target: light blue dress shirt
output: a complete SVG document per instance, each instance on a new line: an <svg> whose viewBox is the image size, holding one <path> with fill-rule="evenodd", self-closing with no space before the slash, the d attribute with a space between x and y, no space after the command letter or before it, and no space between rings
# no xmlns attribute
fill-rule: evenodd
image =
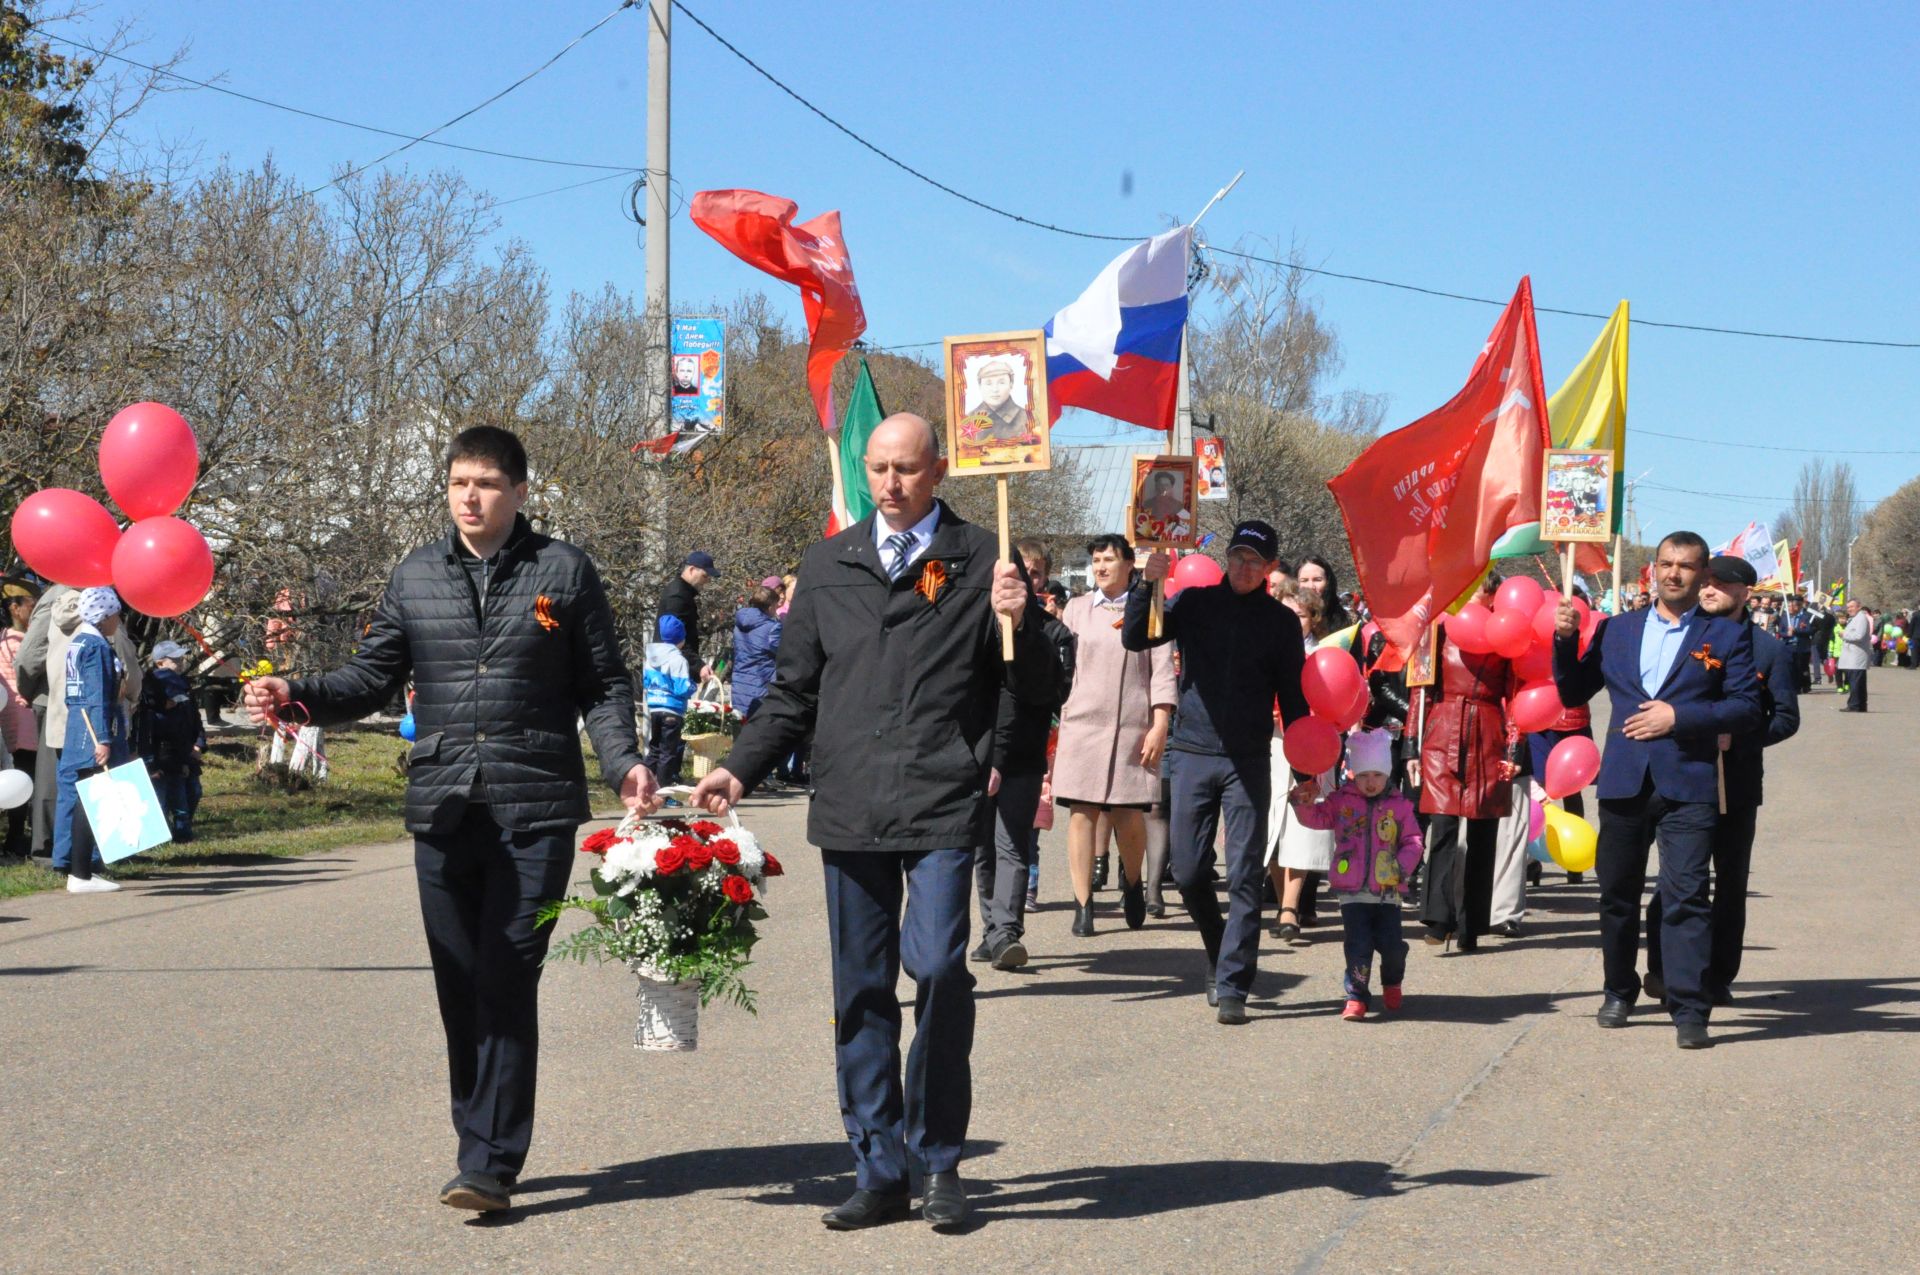
<svg viewBox="0 0 1920 1275"><path fill-rule="evenodd" d="M1697 611L1697 604L1669 623L1655 606L1647 609L1639 656L1639 669L1644 690L1650 696L1657 696L1680 654L1686 629Z"/></svg>
<svg viewBox="0 0 1920 1275"><path fill-rule="evenodd" d="M928 515L906 531L915 541L906 551L904 563L897 570L886 542L895 534L882 517L876 515L873 521L875 544L883 567L896 576L907 566L918 560L929 548L938 523L940 508L937 502Z"/></svg>

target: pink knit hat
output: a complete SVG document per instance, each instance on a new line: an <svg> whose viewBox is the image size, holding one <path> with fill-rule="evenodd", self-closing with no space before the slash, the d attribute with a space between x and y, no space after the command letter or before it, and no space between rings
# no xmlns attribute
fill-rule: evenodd
<svg viewBox="0 0 1920 1275"><path fill-rule="evenodd" d="M1390 774L1392 769L1391 755L1392 740L1388 731L1377 730L1357 731L1349 736L1347 745L1348 755L1348 769L1355 775L1366 773Z"/></svg>

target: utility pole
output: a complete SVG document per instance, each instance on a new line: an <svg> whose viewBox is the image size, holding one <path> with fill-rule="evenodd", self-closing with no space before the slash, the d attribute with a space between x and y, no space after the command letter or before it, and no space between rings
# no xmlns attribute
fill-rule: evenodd
<svg viewBox="0 0 1920 1275"><path fill-rule="evenodd" d="M670 433L670 256L670 37L672 0L648 0L648 100L646 170L643 183L646 194L645 299L650 366L647 370L651 432L656 439Z"/></svg>
<svg viewBox="0 0 1920 1275"><path fill-rule="evenodd" d="M1168 452L1177 455L1192 455L1192 413L1190 399L1190 381L1187 330L1183 324L1180 347L1175 417L1168 441ZM1242 169L1207 202L1188 226L1196 227L1212 207L1230 192L1244 175Z"/></svg>

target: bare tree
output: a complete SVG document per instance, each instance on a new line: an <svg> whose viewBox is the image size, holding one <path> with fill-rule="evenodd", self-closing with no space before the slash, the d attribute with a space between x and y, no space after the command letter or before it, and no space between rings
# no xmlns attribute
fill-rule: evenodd
<svg viewBox="0 0 1920 1275"><path fill-rule="evenodd" d="M1775 520L1774 538L1802 542L1802 565L1805 570L1823 569L1829 579L1814 582L1821 589L1843 573L1848 545L1861 530L1864 508L1858 497L1851 464L1816 458L1803 463L1797 476L1791 503Z"/></svg>
<svg viewBox="0 0 1920 1275"><path fill-rule="evenodd" d="M1863 519L1854 555L1854 578L1849 583L1849 596L1879 608L1904 609L1920 605L1920 478L1909 481L1879 503Z"/></svg>

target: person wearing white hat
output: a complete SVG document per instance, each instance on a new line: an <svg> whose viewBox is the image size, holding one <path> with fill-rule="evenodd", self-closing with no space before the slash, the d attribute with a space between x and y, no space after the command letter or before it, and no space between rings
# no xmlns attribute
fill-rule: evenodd
<svg viewBox="0 0 1920 1275"><path fill-rule="evenodd" d="M111 588L95 587L81 591L78 602L79 623L66 647L63 694L67 715L65 737L59 764L56 821L71 829L67 889L71 894L118 891L119 885L94 872L95 837L77 792L79 782L127 759L126 739L117 702L125 670L110 640L120 627L121 599Z"/></svg>

